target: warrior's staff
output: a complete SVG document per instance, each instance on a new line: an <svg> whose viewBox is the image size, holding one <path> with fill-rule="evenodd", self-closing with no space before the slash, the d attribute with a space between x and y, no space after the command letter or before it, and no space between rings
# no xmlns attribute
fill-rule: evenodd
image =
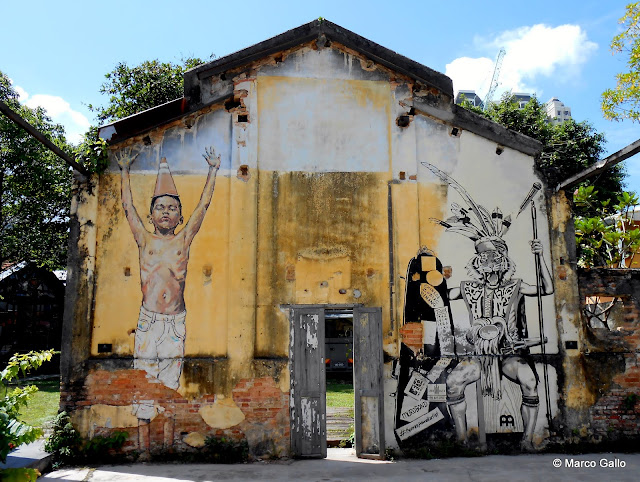
<svg viewBox="0 0 640 482"><path fill-rule="evenodd" d="M538 316L540 336L542 341L541 348L545 393L546 408L549 430L552 430L552 424L551 409L549 393L549 386L548 369L546 361L546 355L544 325L544 321L542 307L542 299L541 266L540 253L535 253L535 265L536 285L538 312ZM521 205L517 216L519 216L529 203L531 204L531 211L533 230L533 239L538 240L537 217L537 212L533 198L542 187L540 183L535 182L527 196Z"/></svg>

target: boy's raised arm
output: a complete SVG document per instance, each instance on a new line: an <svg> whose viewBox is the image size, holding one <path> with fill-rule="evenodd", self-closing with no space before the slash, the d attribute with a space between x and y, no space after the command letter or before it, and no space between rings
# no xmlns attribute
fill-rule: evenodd
<svg viewBox="0 0 640 482"><path fill-rule="evenodd" d="M215 185L215 181L220 165L220 155L216 156L214 148L210 147L205 149L203 156L209 165L208 176L199 201L185 227L186 244L189 245L199 230L202 224L208 207L211 201Z"/></svg>
<svg viewBox="0 0 640 482"><path fill-rule="evenodd" d="M139 246L143 245L145 229L141 219L133 203L130 182L130 166L139 154L132 157L129 149L116 154L116 159L121 171L121 198L123 208L136 242Z"/></svg>

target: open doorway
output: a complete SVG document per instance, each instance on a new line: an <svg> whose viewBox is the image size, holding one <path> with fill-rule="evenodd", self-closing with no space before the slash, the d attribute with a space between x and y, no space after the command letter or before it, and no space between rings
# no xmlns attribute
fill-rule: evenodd
<svg viewBox="0 0 640 482"><path fill-rule="evenodd" d="M355 430L354 418L353 351L353 309L326 309L325 314L325 358L326 380L326 431L328 447L348 447L353 445Z"/></svg>
<svg viewBox="0 0 640 482"><path fill-rule="evenodd" d="M334 317L345 320L348 313L352 317L352 357L345 356L347 364L345 372L352 372L353 386L346 398L353 400L355 427L355 448L357 456L363 458L384 458L384 416L382 334L382 309L378 307L366 307L356 306L348 311L340 307L327 308L321 305L291 306L290 366L291 396L290 410L291 424L291 454L296 457L324 458L327 454L326 411L327 400L326 367L326 357L325 313L335 311ZM343 327L340 343L345 344L345 324L335 324ZM348 355L348 345L343 354Z"/></svg>

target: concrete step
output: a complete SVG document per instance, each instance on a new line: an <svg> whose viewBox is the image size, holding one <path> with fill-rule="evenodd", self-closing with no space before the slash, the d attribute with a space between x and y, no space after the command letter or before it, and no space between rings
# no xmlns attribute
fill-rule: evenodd
<svg viewBox="0 0 640 482"><path fill-rule="evenodd" d="M44 451L45 438L41 438L32 443L22 445L8 454L6 463L0 465L0 469L13 468L34 468L42 472L46 471L51 463L52 455Z"/></svg>

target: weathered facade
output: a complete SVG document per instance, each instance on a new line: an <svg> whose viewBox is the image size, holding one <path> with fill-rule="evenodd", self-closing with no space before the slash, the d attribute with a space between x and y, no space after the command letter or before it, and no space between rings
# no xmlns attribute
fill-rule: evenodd
<svg viewBox="0 0 640 482"><path fill-rule="evenodd" d="M23 353L33 350L60 349L65 288L64 283L52 271L39 267L34 263L21 262L10 266L0 271L0 363L5 364L16 353ZM57 365L59 361L56 354L53 363L43 365L38 373L57 373Z"/></svg>
<svg viewBox="0 0 640 482"><path fill-rule="evenodd" d="M99 177L78 180L73 209L72 252L67 291L62 405L85 436L127 429L129 449L160 451L194 450L209 435L246 439L253 454L320 456L326 453L324 391L324 315L335 310L352 314L357 451L361 456L380 456L386 447L407 449L457 438L485 445L520 442L525 450L538 448L555 435L588 424L580 349L583 337L571 245L573 236L568 205L561 193L550 197L533 161L541 145L454 105L451 82L448 78L331 23L316 21L186 73L184 98L100 129L111 144L111 165Z"/></svg>

